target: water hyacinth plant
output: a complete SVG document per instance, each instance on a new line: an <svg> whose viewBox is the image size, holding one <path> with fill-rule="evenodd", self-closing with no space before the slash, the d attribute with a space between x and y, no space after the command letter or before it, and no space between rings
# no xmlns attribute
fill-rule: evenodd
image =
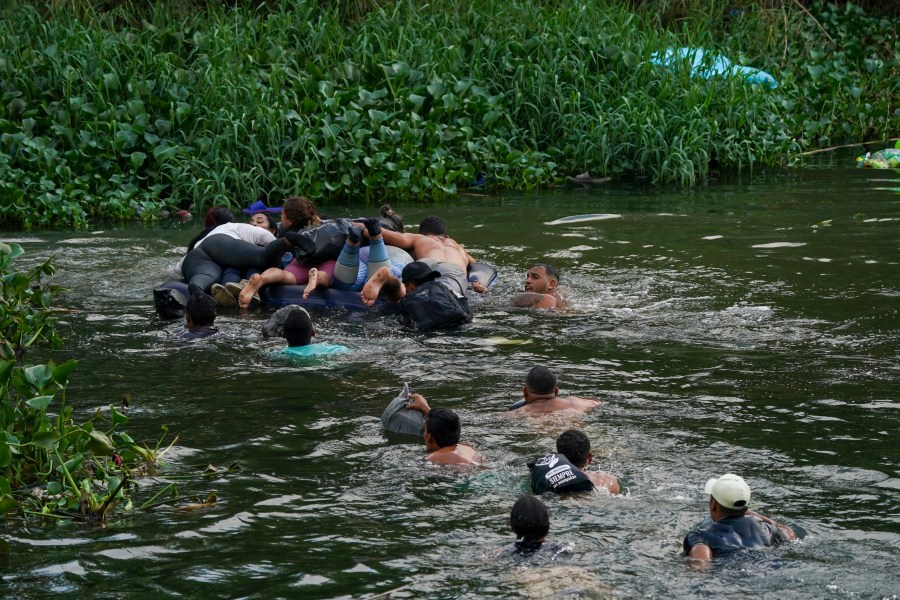
<svg viewBox="0 0 900 600"><path fill-rule="evenodd" d="M216 203L236 207L260 198L276 203L285 195L302 193L322 201L343 198L382 200L433 199L482 183L497 189L529 189L556 183L580 173L692 185L705 180L711 169L787 165L811 145L882 136L898 128L896 26L893 21L869 16L853 5L779 3L744 2L725 9L715 2L549 3L522 0L423 4L407 0L357 3L287 0L259 7L213 7L186 15L165 3L98 14L87 8L41 12L26 5L9 12L0 29L0 221L27 227L44 223L83 224L93 217L154 219L165 205L201 210ZM782 85L771 91L735 78L701 79L649 63L652 53L681 46L702 47L772 73Z"/></svg>
<svg viewBox="0 0 900 600"><path fill-rule="evenodd" d="M50 259L27 272L14 271L13 262L24 254L19 244L0 244L0 278L3 284L0 306L0 464L0 514L16 513L93 522L104 521L119 504L126 510L132 508L131 493L136 486L135 480L149 470L158 468L160 459L172 445L162 448L162 437L152 449L137 443L119 427L128 422L128 416L111 405L107 411L98 411L88 422L77 424L73 418L74 407L66 400L66 384L77 361L26 366L20 363L33 343L55 343L59 342L50 310L50 300L55 288L41 284L41 276L53 273ZM170 489L177 498L177 488Z"/></svg>

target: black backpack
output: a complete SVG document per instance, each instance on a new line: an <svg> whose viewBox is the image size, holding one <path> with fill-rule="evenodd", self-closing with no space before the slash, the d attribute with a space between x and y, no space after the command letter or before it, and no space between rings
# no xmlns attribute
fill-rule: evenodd
<svg viewBox="0 0 900 600"><path fill-rule="evenodd" d="M399 303L405 324L422 331L429 331L452 328L471 322L473 316L467 300L464 296L459 296L444 285L435 281L430 281L418 286L414 290L406 295Z"/></svg>
<svg viewBox="0 0 900 600"><path fill-rule="evenodd" d="M549 491L560 493L587 491L594 489L594 485L588 477L579 469L572 465L563 454L549 454L527 464L531 474L532 489L535 494L539 494Z"/></svg>
<svg viewBox="0 0 900 600"><path fill-rule="evenodd" d="M348 229L353 223L348 219L335 219L323 221L321 225L305 227L293 233L289 232L284 235L293 246L290 251L298 261L306 261L310 263L319 263L329 260L337 259L346 241Z"/></svg>

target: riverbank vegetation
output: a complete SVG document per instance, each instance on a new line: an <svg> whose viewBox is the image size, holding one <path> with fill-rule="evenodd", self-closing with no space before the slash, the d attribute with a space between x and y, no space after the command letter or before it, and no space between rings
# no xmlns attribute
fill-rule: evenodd
<svg viewBox="0 0 900 600"><path fill-rule="evenodd" d="M5 9L0 27L0 222L13 226L82 225L94 217L155 219L164 207L242 206L260 198L276 204L285 195L303 193L322 202L346 198L387 201L437 198L477 185L495 189L528 189L559 183L578 173L691 185L705 181L713 170L795 165L800 152L842 143L885 139L900 132L900 49L889 3L761 2L663 1L549 3L535 0L327 2L304 0L197 7L187 2L156 3L144 8L112 1L100 4L63 0ZM749 84L739 77L694 78L685 63L668 70L649 61L652 53L678 47L704 48L774 75L776 89Z"/></svg>
<svg viewBox="0 0 900 600"><path fill-rule="evenodd" d="M60 345L50 304L57 287L45 283L44 278L54 273L52 261L48 260L26 271L15 271L14 262L24 254L20 245L0 243L0 279L2 286L0 297L0 516L12 513L86 522L102 522L117 508L132 510L132 493L138 486L136 481L159 466L159 460L171 446L162 447L165 432L153 448L138 444L120 427L128 422L127 406L100 411L84 423L75 423L73 404L66 399L67 381L77 361L31 365L24 364L28 350L35 345ZM175 484L171 484L138 508L180 500Z"/></svg>

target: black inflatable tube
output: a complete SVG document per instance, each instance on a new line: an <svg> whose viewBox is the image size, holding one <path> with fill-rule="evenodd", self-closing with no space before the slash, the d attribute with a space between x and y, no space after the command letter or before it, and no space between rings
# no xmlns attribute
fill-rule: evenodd
<svg viewBox="0 0 900 600"><path fill-rule="evenodd" d="M275 284L263 286L259 291L261 305L267 306L278 307L294 304L306 307L338 307L354 310L364 311L370 309L361 300L359 291L344 290L333 288L319 288L313 291L307 299L302 298L305 286ZM469 266L468 273L469 282L479 281L489 288L495 284L498 278L498 272L493 266L478 262ZM156 289L173 289L188 297L188 286L186 282L181 280L172 280L161 285ZM379 299L374 308L383 309L386 303Z"/></svg>

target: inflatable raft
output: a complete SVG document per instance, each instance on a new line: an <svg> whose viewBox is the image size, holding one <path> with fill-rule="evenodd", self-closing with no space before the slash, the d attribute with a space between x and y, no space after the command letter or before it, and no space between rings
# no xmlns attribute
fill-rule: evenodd
<svg viewBox="0 0 900 600"><path fill-rule="evenodd" d="M333 288L316 288L307 299L303 299L304 285L276 285L263 286L259 291L261 306L278 307L294 304L306 307L335 307L362 311L370 309L361 300L359 291L344 290ZM154 303L158 314L165 319L171 319L183 316L183 308L188 296L188 284L183 280L171 280L153 290ZM471 283L477 281L490 288L497 282L498 274L495 268L485 263L476 262L469 267L468 278ZM390 305L379 299L374 309L385 309Z"/></svg>

